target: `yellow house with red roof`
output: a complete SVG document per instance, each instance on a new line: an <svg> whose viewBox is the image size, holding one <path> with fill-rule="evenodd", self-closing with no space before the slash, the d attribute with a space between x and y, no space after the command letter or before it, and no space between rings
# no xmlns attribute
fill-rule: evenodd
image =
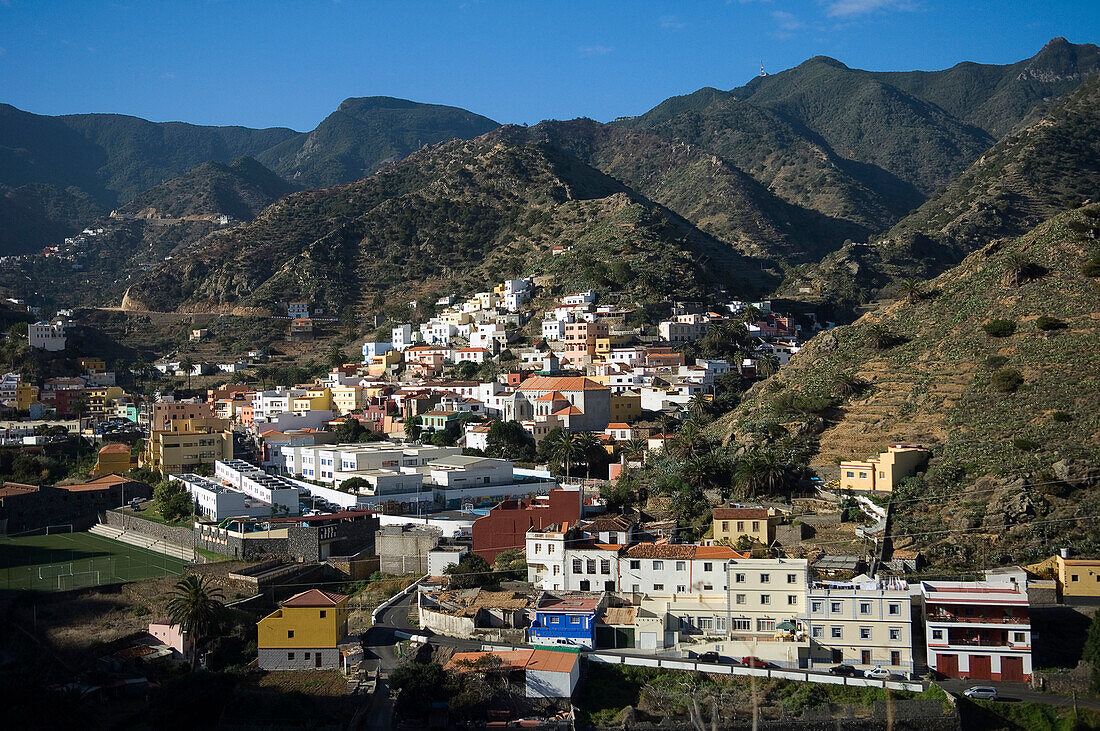
<svg viewBox="0 0 1100 731"><path fill-rule="evenodd" d="M258 642L258 665L263 670L335 669L340 667L340 655L338 645L346 634L348 618L348 596L318 589L311 589L295 595L284 601L279 609L257 622Z"/></svg>

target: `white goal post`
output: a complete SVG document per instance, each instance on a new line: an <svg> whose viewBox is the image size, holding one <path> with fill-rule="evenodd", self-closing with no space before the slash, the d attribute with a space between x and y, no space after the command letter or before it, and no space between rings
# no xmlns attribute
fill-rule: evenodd
<svg viewBox="0 0 1100 731"><path fill-rule="evenodd" d="M57 576L57 589L62 590L67 588L63 586L63 579L72 579L71 584L68 588L79 588L83 586L98 586L100 583L100 571L89 571L73 574ZM77 577L92 577L94 574L94 580L86 583L77 581Z"/></svg>
<svg viewBox="0 0 1100 731"><path fill-rule="evenodd" d="M53 533L73 533L73 524L59 524L46 527L46 535L49 535Z"/></svg>
<svg viewBox="0 0 1100 731"><path fill-rule="evenodd" d="M38 567L38 576L39 580L51 579L55 577L68 576L73 576L73 563L67 563L43 565ZM59 569L57 573L50 573L47 575L43 575L43 570L48 570L55 569ZM67 574L65 572L67 568Z"/></svg>

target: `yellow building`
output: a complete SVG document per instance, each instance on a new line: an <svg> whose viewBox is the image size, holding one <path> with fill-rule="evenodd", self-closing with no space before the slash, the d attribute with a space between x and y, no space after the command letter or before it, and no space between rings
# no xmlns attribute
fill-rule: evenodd
<svg viewBox="0 0 1100 731"><path fill-rule="evenodd" d="M15 388L15 400L17 409L23 411L28 410L31 404L38 399L38 387L32 384L24 383L20 382Z"/></svg>
<svg viewBox="0 0 1100 731"><path fill-rule="evenodd" d="M395 349L373 357L368 367L368 374L372 377L378 377L384 374L389 367L401 363L403 359L403 353ZM376 387L365 391L366 398L373 398L375 394L379 394L383 392L383 387Z"/></svg>
<svg viewBox="0 0 1100 731"><path fill-rule="evenodd" d="M80 366L87 372L102 372L106 370L106 362L102 359L90 357L84 357L79 359Z"/></svg>
<svg viewBox="0 0 1100 731"><path fill-rule="evenodd" d="M99 417L106 417L114 413L114 399L127 395L121 387L111 386L109 387L97 387L85 389L86 408L91 415Z"/></svg>
<svg viewBox="0 0 1100 731"><path fill-rule="evenodd" d="M263 670L333 669L341 667L338 646L347 631L348 611L348 596L311 588L286 600L279 609L257 622L258 640L258 665Z"/></svg>
<svg viewBox="0 0 1100 731"><path fill-rule="evenodd" d="M604 337L597 337L595 341L595 356L599 359L606 359L610 354L612 349L630 344L633 339L633 335L629 334L617 334Z"/></svg>
<svg viewBox="0 0 1100 731"><path fill-rule="evenodd" d="M327 410L332 409L332 398L330 389L326 387L324 388L312 388L306 391L304 395L294 398L291 403L291 410L298 413L314 410Z"/></svg>
<svg viewBox="0 0 1100 731"><path fill-rule="evenodd" d="M337 415L344 415L362 409L364 404L363 388L358 386L336 386L331 389L331 395L334 413Z"/></svg>
<svg viewBox="0 0 1100 731"><path fill-rule="evenodd" d="M886 452L864 461L848 461L840 463L840 486L842 490L848 490L870 492L890 492L899 485L904 478L911 476L928 461L930 452L914 445L891 445Z"/></svg>
<svg viewBox="0 0 1100 731"><path fill-rule="evenodd" d="M1060 556L1055 556L1058 586L1063 598L1100 598L1100 559L1069 559Z"/></svg>
<svg viewBox="0 0 1100 731"><path fill-rule="evenodd" d="M125 444L107 444L99 449L96 465L91 473L92 477L97 477L110 474L124 474L134 466L130 447Z"/></svg>
<svg viewBox="0 0 1100 731"><path fill-rule="evenodd" d="M770 545L775 539L775 529L781 519L774 509L757 508L714 508L712 515L713 541L719 542L725 539L735 546L743 535L752 540L766 546Z"/></svg>
<svg viewBox="0 0 1100 731"><path fill-rule="evenodd" d="M610 422L630 423L641 416L641 395L637 392L625 392L617 394L613 392L610 397Z"/></svg>
<svg viewBox="0 0 1100 731"><path fill-rule="evenodd" d="M142 455L141 465L168 474L192 472L200 464L213 465L216 460L232 459L233 453L233 438L229 420L210 417L173 420L171 431L151 431L145 451Z"/></svg>
<svg viewBox="0 0 1100 731"><path fill-rule="evenodd" d="M472 318L470 313L459 311L449 310L439 316L440 322L450 325L456 326L471 322Z"/></svg>

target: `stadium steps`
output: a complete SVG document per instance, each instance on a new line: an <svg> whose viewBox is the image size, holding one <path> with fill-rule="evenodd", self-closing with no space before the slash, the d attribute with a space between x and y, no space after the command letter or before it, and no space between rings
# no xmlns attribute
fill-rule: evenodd
<svg viewBox="0 0 1100 731"><path fill-rule="evenodd" d="M153 538L136 533L121 530L98 522L89 532L155 552L167 555L190 562L195 560L195 551L191 548Z"/></svg>

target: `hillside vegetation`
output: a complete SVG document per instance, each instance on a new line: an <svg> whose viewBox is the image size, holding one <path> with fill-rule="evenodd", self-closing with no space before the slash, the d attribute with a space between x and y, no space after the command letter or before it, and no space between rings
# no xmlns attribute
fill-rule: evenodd
<svg viewBox="0 0 1100 731"><path fill-rule="evenodd" d="M397 292L407 301L442 288L454 290L504 276L533 272L555 244L577 244L577 255L589 249L598 256L598 282L572 267L570 282L608 287L607 262L616 262L621 290L642 300L663 301L673 292L699 296L717 281L744 282L751 292L763 289L763 275L739 272L742 260L735 251L609 177L553 147L537 143L516 143L503 130L471 141L455 141L424 150L357 183L324 190L292 194L267 209L251 224L214 234L183 251L130 288L125 306L143 309L272 309L279 300L297 298L326 303L335 309L386 302ZM705 269L697 263L701 256L709 257Z"/></svg>
<svg viewBox="0 0 1100 731"><path fill-rule="evenodd" d="M1100 420L1093 407L1100 399L1100 297L1100 243L1100 206L1093 205L1057 217L1016 240L990 243L910 297L873 310L853 324L818 335L774 377L751 388L741 406L718 422L717 431L723 438L751 442L777 424L792 433L817 435L817 451L811 462L823 475L835 475L840 459L863 458L897 442L919 442L935 450L927 475L900 491L898 534L959 531L900 540L937 553L940 558L976 558L978 548L987 545L999 561L1031 559L1060 546L1097 551L1096 522L1069 520L1074 515L1100 515L1100 491L1084 489L1100 485Z"/></svg>

